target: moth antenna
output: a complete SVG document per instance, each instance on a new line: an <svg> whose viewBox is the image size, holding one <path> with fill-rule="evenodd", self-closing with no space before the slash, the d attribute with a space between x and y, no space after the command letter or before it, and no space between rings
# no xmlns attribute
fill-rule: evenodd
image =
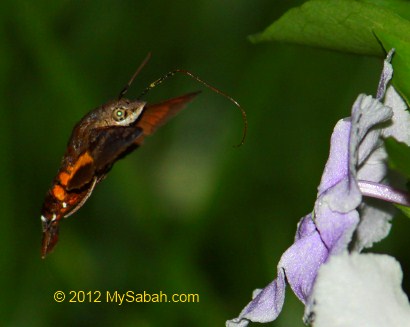
<svg viewBox="0 0 410 327"><path fill-rule="evenodd" d="M143 91L137 99L139 99L146 95L149 91L157 86L163 82L167 79L173 76L178 73L180 73L188 76L200 83L214 92L218 94L223 96L232 102L241 112L244 125L242 138L240 143L235 146L240 147L244 142L246 137L248 125L246 113L245 111L237 101L227 94L215 87L209 84L197 76L193 74L189 71L181 69L177 69L172 71L171 71L166 74L153 82Z"/></svg>
<svg viewBox="0 0 410 327"><path fill-rule="evenodd" d="M118 100L122 99L122 98L127 92L134 80L146 64L147 64L151 57L151 52L149 52L143 61L133 75L129 81L121 91L119 95Z"/></svg>

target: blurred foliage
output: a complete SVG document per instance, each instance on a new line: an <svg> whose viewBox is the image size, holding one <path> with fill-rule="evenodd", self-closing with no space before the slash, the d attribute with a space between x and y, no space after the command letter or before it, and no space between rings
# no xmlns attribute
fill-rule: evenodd
<svg viewBox="0 0 410 327"><path fill-rule="evenodd" d="M387 137L384 142L388 155L388 163L391 169L395 170L408 179L409 181L410 177L410 148L404 143L398 141L392 137ZM399 205L395 206L406 216L410 218L410 207Z"/></svg>
<svg viewBox="0 0 410 327"><path fill-rule="evenodd" d="M0 3L2 50L0 54L0 98L1 200L0 241L2 245L0 315L3 326L220 326L237 315L250 298L253 288L266 286L276 275L276 266L281 254L292 242L298 219L312 210L318 184L328 154L330 133L337 120L350 114L350 107L359 92L374 94L382 64L381 60L281 44L252 45L247 39L248 35L256 33L301 1L274 2L265 0L209 1L62 1L4 1ZM189 69L238 100L247 111L249 122L248 138L241 148L232 148L240 140L242 124L239 112L229 101L206 90L182 113L145 142L145 146L118 163L82 209L61 224L60 241L55 250L45 261L40 259L41 228L39 211L45 194L57 170L73 125L88 111L116 96L148 51L153 51L153 57L132 87L129 96L135 96L152 81L173 68ZM200 295L200 303L156 304L54 303L53 292L79 290L196 293ZM374 250L395 256L401 263L406 277L410 270L409 238L410 220L399 217L394 220L391 235ZM148 94L147 101L154 102L202 88L198 83L179 75ZM303 305L288 291L283 313L272 326L302 326ZM409 294L410 280L404 279L404 287Z"/></svg>
<svg viewBox="0 0 410 327"><path fill-rule="evenodd" d="M397 141L392 137L388 137L384 142L388 155L389 167L399 172L408 179L410 179L410 151L409 147L405 143Z"/></svg>

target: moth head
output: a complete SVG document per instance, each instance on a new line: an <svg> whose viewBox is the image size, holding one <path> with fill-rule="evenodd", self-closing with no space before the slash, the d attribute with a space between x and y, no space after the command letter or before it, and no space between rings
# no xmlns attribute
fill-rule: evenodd
<svg viewBox="0 0 410 327"><path fill-rule="evenodd" d="M146 102L140 101L132 101L125 99L120 100L113 103L107 108L108 110L107 115L110 115L109 119L112 123L112 125L123 126L127 126L137 121L144 109Z"/></svg>

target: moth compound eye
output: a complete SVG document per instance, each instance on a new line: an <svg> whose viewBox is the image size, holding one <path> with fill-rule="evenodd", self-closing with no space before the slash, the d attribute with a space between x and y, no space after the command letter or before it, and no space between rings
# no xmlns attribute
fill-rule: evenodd
<svg viewBox="0 0 410 327"><path fill-rule="evenodd" d="M119 122L123 120L127 117L127 111L123 108L116 108L113 112L112 116L115 121Z"/></svg>

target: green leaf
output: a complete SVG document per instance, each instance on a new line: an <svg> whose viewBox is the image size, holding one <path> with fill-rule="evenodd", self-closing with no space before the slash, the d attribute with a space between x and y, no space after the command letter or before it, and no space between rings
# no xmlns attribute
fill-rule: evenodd
<svg viewBox="0 0 410 327"><path fill-rule="evenodd" d="M395 205L395 207L396 207L406 216L410 218L410 207L408 207L400 205Z"/></svg>
<svg viewBox="0 0 410 327"><path fill-rule="evenodd" d="M311 0L296 8L290 10L261 33L250 37L251 42L282 41L360 54L381 56L385 56L383 48L375 34L384 33L390 35L404 42L410 42L410 22L387 7L371 3L370 1L362 2L351 0ZM410 3L405 7L404 1L399 9L403 7L410 9Z"/></svg>
<svg viewBox="0 0 410 327"><path fill-rule="evenodd" d="M404 175L406 178L410 179L410 147L406 144L398 141L391 137L385 139L385 145L388 155L388 162L390 167Z"/></svg>
<svg viewBox="0 0 410 327"><path fill-rule="evenodd" d="M383 7L392 11L404 18L408 20L410 20L410 8L409 1L407 0L359 0L364 3L368 3L379 6L379 7Z"/></svg>

